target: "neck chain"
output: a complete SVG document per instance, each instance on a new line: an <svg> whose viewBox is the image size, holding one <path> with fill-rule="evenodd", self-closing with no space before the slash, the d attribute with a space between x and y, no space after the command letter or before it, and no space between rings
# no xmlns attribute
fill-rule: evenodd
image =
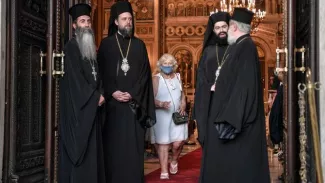
<svg viewBox="0 0 325 183"><path fill-rule="evenodd" d="M174 73L174 75L172 74L167 75L165 74L161 74L161 76L165 82L167 86L166 78L168 82L170 87L171 87L172 90L175 90L176 88L175 84L172 79L173 79L172 76L177 77Z"/></svg>
<svg viewBox="0 0 325 183"><path fill-rule="evenodd" d="M97 73L95 69L95 61L91 60L89 62L92 68L92 74L94 77L95 82L97 79Z"/></svg>
<svg viewBox="0 0 325 183"><path fill-rule="evenodd" d="M216 76L215 82L216 81L217 81L219 74L220 76L220 71L223 65L227 58L228 58L229 54L227 54L227 53L229 46L230 45L228 45L221 61L221 64L219 61L218 46L216 46L216 54L217 58L218 68L215 74Z"/></svg>
<svg viewBox="0 0 325 183"><path fill-rule="evenodd" d="M117 42L122 58L122 63L121 68L124 72L124 74L126 77L128 70L129 72L130 66L127 59L129 53L129 49L131 44L131 39L132 41L131 37L130 39L127 50L126 56L124 56L124 55L121 48L120 44L118 40L117 33L115 35Z"/></svg>
<svg viewBox="0 0 325 183"><path fill-rule="evenodd" d="M217 57L218 69L220 68L220 70L222 66L229 55L228 53L227 57L226 55L228 50L229 46L230 45L228 45L225 52L221 61L221 64L219 61L218 46L216 46L216 53ZM226 56L226 58L224 57Z"/></svg>

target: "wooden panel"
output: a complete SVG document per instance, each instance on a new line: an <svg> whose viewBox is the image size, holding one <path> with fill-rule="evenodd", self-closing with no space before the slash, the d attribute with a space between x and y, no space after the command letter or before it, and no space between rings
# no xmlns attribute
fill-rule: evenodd
<svg viewBox="0 0 325 183"><path fill-rule="evenodd" d="M40 50L46 51L47 15L47 0L23 0L21 1L11 1L10 4L11 11L13 16L10 17L12 31L10 34L11 54L11 62L8 63L11 69L10 77L11 89L10 118L10 130L7 129L6 137L7 149L7 158L4 169L4 182L44 182L44 142L45 106L45 78L42 78L39 73L40 67Z"/></svg>

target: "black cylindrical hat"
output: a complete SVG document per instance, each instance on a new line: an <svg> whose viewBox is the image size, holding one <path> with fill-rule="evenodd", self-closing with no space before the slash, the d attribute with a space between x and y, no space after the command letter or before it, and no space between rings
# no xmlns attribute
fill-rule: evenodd
<svg viewBox="0 0 325 183"><path fill-rule="evenodd" d="M231 19L242 23L248 24L250 25L254 16L254 13L251 11L245 8L235 8L232 16Z"/></svg>
<svg viewBox="0 0 325 183"><path fill-rule="evenodd" d="M91 6L87 4L81 3L79 4L77 4L73 6L69 9L69 13L71 16L74 22L78 17L85 15L90 16L91 10Z"/></svg>

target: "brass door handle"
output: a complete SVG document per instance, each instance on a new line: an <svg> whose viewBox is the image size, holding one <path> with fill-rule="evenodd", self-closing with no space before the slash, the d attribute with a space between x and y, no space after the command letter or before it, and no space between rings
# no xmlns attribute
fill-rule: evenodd
<svg viewBox="0 0 325 183"><path fill-rule="evenodd" d="M44 69L43 71L43 57L46 57L46 53L43 53L41 50L40 55L40 72L39 70L40 76L42 76L46 74L46 72Z"/></svg>
<svg viewBox="0 0 325 183"><path fill-rule="evenodd" d="M300 71L304 73L306 71L305 64L305 52L306 50L304 46L301 48L295 48L294 50L295 54L294 55L294 69L295 73L296 71ZM302 62L301 67L296 67L296 53L298 53L298 52L302 54Z"/></svg>
<svg viewBox="0 0 325 183"><path fill-rule="evenodd" d="M52 59L52 76L54 77L58 75L61 75L59 76L63 77L65 73L64 70L64 57L65 55L63 51L61 53L57 53L54 51L53 50ZM61 58L61 70L55 70L55 58Z"/></svg>
<svg viewBox="0 0 325 183"><path fill-rule="evenodd" d="M287 66L288 64L288 52L287 48L281 49L280 50L277 46L276 53L276 70L277 74L279 72L283 72L281 71L287 72L288 70ZM285 53L285 67L281 68L280 67L280 53Z"/></svg>

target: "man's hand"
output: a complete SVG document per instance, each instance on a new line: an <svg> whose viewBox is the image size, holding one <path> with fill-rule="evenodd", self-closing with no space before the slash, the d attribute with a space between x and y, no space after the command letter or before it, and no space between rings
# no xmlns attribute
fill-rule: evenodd
<svg viewBox="0 0 325 183"><path fill-rule="evenodd" d="M104 102L105 104L105 99L101 94L100 97L99 101L98 106L101 106Z"/></svg>
<svg viewBox="0 0 325 183"><path fill-rule="evenodd" d="M128 92L124 92L124 94L128 99L129 102L132 98L132 97Z"/></svg>
<svg viewBox="0 0 325 183"><path fill-rule="evenodd" d="M131 96L130 94L126 92L116 91L111 95L118 101L121 102L126 102L130 101L132 97Z"/></svg>

